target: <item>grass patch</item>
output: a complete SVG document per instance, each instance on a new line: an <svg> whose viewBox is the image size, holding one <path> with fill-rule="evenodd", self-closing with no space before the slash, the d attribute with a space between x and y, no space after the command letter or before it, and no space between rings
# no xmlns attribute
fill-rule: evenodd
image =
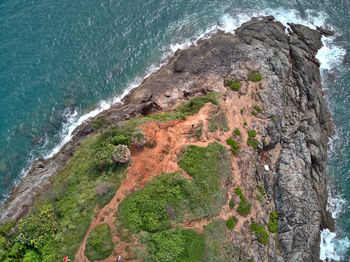
<svg viewBox="0 0 350 262"><path fill-rule="evenodd" d="M226 228L227 228L225 220L221 219L213 220L209 225L205 226L205 229L204 233L205 237L205 252L204 261L236 261L231 258L235 257L239 258L239 248L233 245L231 241L228 240L227 236L227 232Z"/></svg>
<svg viewBox="0 0 350 262"><path fill-rule="evenodd" d="M255 235L258 240L258 242L266 246L268 244L269 240L269 236L266 231L264 226L261 225L257 223L252 223L250 227L251 227L251 230Z"/></svg>
<svg viewBox="0 0 350 262"><path fill-rule="evenodd" d="M219 103L217 99L218 99L218 94L216 93L209 93L209 94L202 96L198 96L191 99L183 105L176 108L175 111L176 112L184 114L185 116L197 114L204 105L209 102L215 105L218 105Z"/></svg>
<svg viewBox="0 0 350 262"><path fill-rule="evenodd" d="M259 106L255 105L253 107L256 112L261 113L262 111L262 110Z"/></svg>
<svg viewBox="0 0 350 262"><path fill-rule="evenodd" d="M210 118L208 119L209 123L209 127L208 128L210 132L214 132L218 130L226 132L229 131L229 128L225 113L223 112L218 112L217 114L213 113L214 115Z"/></svg>
<svg viewBox="0 0 350 262"><path fill-rule="evenodd" d="M259 185L257 185L257 188L262 196L265 196L266 194L263 187Z"/></svg>
<svg viewBox="0 0 350 262"><path fill-rule="evenodd" d="M245 198L242 192L242 189L240 188L236 188L234 193L240 197L240 202L238 206L237 211L240 215L245 216L249 213L251 209L251 205Z"/></svg>
<svg viewBox="0 0 350 262"><path fill-rule="evenodd" d="M201 120L199 124L193 129L190 132L189 137L196 137L198 139L200 138L203 132L203 121Z"/></svg>
<svg viewBox="0 0 350 262"><path fill-rule="evenodd" d="M231 148L233 155L237 156L238 155L238 151L240 147L237 141L231 137L227 139L226 142L227 144L231 146Z"/></svg>
<svg viewBox="0 0 350 262"><path fill-rule="evenodd" d="M257 73L251 73L253 74L248 74L248 79L249 81L258 82L262 80L262 75Z"/></svg>
<svg viewBox="0 0 350 262"><path fill-rule="evenodd" d="M268 228L271 233L276 233L278 231L278 227L277 220L279 218L278 214L274 211L273 210L270 214L270 220L268 224Z"/></svg>
<svg viewBox="0 0 350 262"><path fill-rule="evenodd" d="M111 253L113 248L113 244L109 226L107 226L109 225L105 223L100 225L99 225L92 230L89 235L86 242L85 250L85 254L87 258L91 261L100 260L104 259L110 256Z"/></svg>
<svg viewBox="0 0 350 262"><path fill-rule="evenodd" d="M239 91L241 86L241 80L237 80L233 81L229 79L226 79L225 84L225 85L229 87L234 91Z"/></svg>
<svg viewBox="0 0 350 262"><path fill-rule="evenodd" d="M255 138L257 133L256 132L254 129L248 131L248 136L247 145L249 145L253 147L255 149L257 149L259 145L259 141Z"/></svg>
<svg viewBox="0 0 350 262"><path fill-rule="evenodd" d="M227 220L226 221L226 225L229 230L233 230L238 221L238 219L234 216L232 217L231 217Z"/></svg>
<svg viewBox="0 0 350 262"><path fill-rule="evenodd" d="M241 133L239 129L237 128L235 128L233 132L233 135L240 136L241 136Z"/></svg>
<svg viewBox="0 0 350 262"><path fill-rule="evenodd" d="M150 254L149 261L180 261L197 262L203 261L203 255L205 248L205 236L202 234L200 234L193 230L188 230L177 229L173 230L167 230L155 233L148 236L147 243Z"/></svg>
<svg viewBox="0 0 350 262"><path fill-rule="evenodd" d="M231 199L229 203L229 208L232 209L234 208L235 204L235 202Z"/></svg>

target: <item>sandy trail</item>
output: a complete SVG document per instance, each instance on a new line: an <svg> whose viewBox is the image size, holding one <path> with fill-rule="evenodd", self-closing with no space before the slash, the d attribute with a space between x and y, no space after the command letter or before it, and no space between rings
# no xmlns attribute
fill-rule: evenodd
<svg viewBox="0 0 350 262"><path fill-rule="evenodd" d="M239 98L237 93L229 92L229 95L223 97L220 102L221 109L225 112L230 130L229 132L217 131L213 133L208 131L208 120L215 106L209 103L202 108L199 113L193 116L189 116L186 120L178 120L166 122L159 122L153 121L145 123L141 126L147 137L147 142L154 141L154 147L145 147L141 149L133 147L131 149L132 162L122 183L112 200L104 207L99 211L97 216L93 219L77 252L75 257L75 261L80 262L89 262L84 253L86 241L92 229L102 223L106 223L110 226L113 242L118 244L114 245L114 249L111 256L101 261L108 262L115 262L118 256L127 257L127 247L138 245L135 243L123 243L119 238L114 225L116 211L124 197L136 190L142 188L149 179L164 172L168 173L180 171L190 179L192 178L177 166L177 158L184 146L189 144L200 146L206 146L210 143L216 141L224 145L230 150L225 141L232 135L232 132L237 126L241 131L248 128L242 124L246 121L250 124L252 117L249 110L253 105L257 104L251 95L246 95ZM186 228L192 228L203 231L205 225L209 224L212 220L204 219L189 222L181 224ZM234 177L232 183L240 185L240 170L236 163L237 159L230 153ZM199 140L189 135L194 127L198 126L203 121L203 133ZM226 219L233 215L236 210L230 210L227 203L223 208L219 216L214 218L221 218ZM253 211L247 217L239 219L238 226L242 224L248 219L255 216L255 212ZM246 142L247 136L243 131L241 140ZM240 114L241 107L245 109L246 113ZM240 143L242 148L246 147L246 143Z"/></svg>

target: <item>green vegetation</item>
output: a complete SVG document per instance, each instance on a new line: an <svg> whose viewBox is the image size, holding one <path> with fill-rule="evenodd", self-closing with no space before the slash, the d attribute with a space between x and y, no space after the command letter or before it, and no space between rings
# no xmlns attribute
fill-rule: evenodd
<svg viewBox="0 0 350 262"><path fill-rule="evenodd" d="M205 247L205 239L204 235L198 233L193 230L188 230L176 229L174 230L166 230L151 234L147 239L147 243L149 248L151 261L186 261L190 262L203 261L203 255Z"/></svg>
<svg viewBox="0 0 350 262"><path fill-rule="evenodd" d="M231 137L227 139L226 142L227 144L231 146L231 148L233 155L237 156L238 155L238 151L240 147L237 141Z"/></svg>
<svg viewBox="0 0 350 262"><path fill-rule="evenodd" d="M225 82L226 86L230 87L233 91L239 91L241 86L241 80L236 80L233 82L229 79L228 78Z"/></svg>
<svg viewBox="0 0 350 262"><path fill-rule="evenodd" d="M262 186L258 185L257 184L257 188L262 196L265 196L266 194Z"/></svg>
<svg viewBox="0 0 350 262"><path fill-rule="evenodd" d="M262 75L257 73L251 73L253 74L248 74L248 80L250 81L257 82L261 81L262 77Z"/></svg>
<svg viewBox="0 0 350 262"><path fill-rule="evenodd" d="M86 242L85 253L86 256L90 261L101 260L106 258L109 257L113 249L113 244L109 226L105 223L99 225L92 230L89 235Z"/></svg>
<svg viewBox="0 0 350 262"><path fill-rule="evenodd" d="M139 147L143 147L146 143L147 142L145 134L142 130L143 129L137 129L133 132L131 140L134 145Z"/></svg>
<svg viewBox="0 0 350 262"><path fill-rule="evenodd" d="M124 135L117 135L111 139L111 142L112 144L117 146L118 145L124 145L129 146L131 142L131 139L128 137Z"/></svg>
<svg viewBox="0 0 350 262"><path fill-rule="evenodd" d="M256 131L253 129L248 131L248 137L247 144L251 146L255 149L257 149L259 145L259 142L256 138L255 140L256 135Z"/></svg>
<svg viewBox="0 0 350 262"><path fill-rule="evenodd" d="M232 209L234 208L235 204L235 202L231 199L229 203L229 208Z"/></svg>
<svg viewBox="0 0 350 262"><path fill-rule="evenodd" d="M242 114L244 113L244 109L242 107L240 110L241 115Z"/></svg>
<svg viewBox="0 0 350 262"><path fill-rule="evenodd" d="M219 94L215 93L209 93L209 94L202 96L198 96L193 98L187 102L183 105L175 109L175 112L181 113L186 116L191 115L193 115L199 112L202 107L207 103L209 102L215 105L218 105L219 103L217 99Z"/></svg>
<svg viewBox="0 0 350 262"><path fill-rule="evenodd" d="M261 113L262 111L262 110L259 106L255 105L253 107L256 112Z"/></svg>
<svg viewBox="0 0 350 262"><path fill-rule="evenodd" d="M276 233L278 231L278 227L277 220L279 218L278 214L274 211L273 210L270 214L270 220L268 224L268 228L271 233Z"/></svg>
<svg viewBox="0 0 350 262"><path fill-rule="evenodd" d="M231 241L227 238L227 228L225 220L221 219L213 220L209 225L205 226L205 229L204 233L205 237L205 247L204 258L206 258L201 261L232 261L233 256L239 257L239 248L233 245Z"/></svg>
<svg viewBox="0 0 350 262"><path fill-rule="evenodd" d="M246 121L242 124L245 126L247 126L247 122Z"/></svg>
<svg viewBox="0 0 350 262"><path fill-rule="evenodd" d="M107 127L112 123L108 121L103 118L99 118L101 119L96 119L91 121L92 127L93 130L96 131L102 128L106 128Z"/></svg>
<svg viewBox="0 0 350 262"><path fill-rule="evenodd" d="M266 140L264 138L263 143L264 148L267 144Z"/></svg>
<svg viewBox="0 0 350 262"><path fill-rule="evenodd" d="M211 217L217 215L224 201L220 180L230 175L230 161L227 153L224 147L217 143L213 143L205 147L189 146L186 151L182 156L179 164L189 175L193 177L193 181L188 180L180 174L163 174L149 181L144 188L126 197L121 204L119 210L119 216L124 226L134 232L138 232L141 230L149 232L155 232L165 230L169 228L172 220L178 221L182 221L185 215L193 219L205 216Z"/></svg>
<svg viewBox="0 0 350 262"><path fill-rule="evenodd" d="M255 161L253 164L255 169L258 169L258 165Z"/></svg>
<svg viewBox="0 0 350 262"><path fill-rule="evenodd" d="M264 226L261 225L257 223L252 223L251 226L251 231L256 234L255 235L258 240L258 242L266 246L268 244L269 240L269 236L266 231Z"/></svg>
<svg viewBox="0 0 350 262"><path fill-rule="evenodd" d="M203 131L203 121L201 120L199 124L193 129L190 132L189 137L196 137L198 140L201 136Z"/></svg>
<svg viewBox="0 0 350 262"><path fill-rule="evenodd" d="M235 128L233 132L233 135L240 136L241 136L241 133L239 129L237 128Z"/></svg>
<svg viewBox="0 0 350 262"><path fill-rule="evenodd" d="M227 220L226 221L226 225L229 230L233 230L238 221L237 222L237 218L234 216L232 217L231 217Z"/></svg>
<svg viewBox="0 0 350 262"><path fill-rule="evenodd" d="M121 145L116 146L115 150L114 150L112 155L113 155L114 160L119 163L125 163L129 161L130 157L130 151L126 145L120 144Z"/></svg>
<svg viewBox="0 0 350 262"><path fill-rule="evenodd" d="M237 194L240 198L240 202L238 206L237 211L240 215L244 216L248 214L250 212L251 206L249 202L245 199L241 188L236 188L235 190L236 196Z"/></svg>
<svg viewBox="0 0 350 262"><path fill-rule="evenodd" d="M271 119L273 122L275 120L275 116L271 116L270 120Z"/></svg>
<svg viewBox="0 0 350 262"><path fill-rule="evenodd" d="M209 127L208 128L210 132L214 132L218 129L225 132L229 131L229 128L225 113L223 112L216 112L218 113L212 112L213 116L208 119L209 123Z"/></svg>

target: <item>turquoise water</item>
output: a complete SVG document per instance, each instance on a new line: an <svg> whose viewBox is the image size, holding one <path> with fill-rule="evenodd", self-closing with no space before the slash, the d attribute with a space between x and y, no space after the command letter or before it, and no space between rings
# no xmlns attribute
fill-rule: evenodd
<svg viewBox="0 0 350 262"><path fill-rule="evenodd" d="M350 4L349 0L327 1L266 1L248 0L244 1L202 0L101 0L97 1L39 0L35 1L21 0L5 0L0 3L0 194L6 196L12 187L26 171L34 159L51 155L58 150L60 145L69 139L72 129L79 121L80 117L101 105L105 108L127 89L141 81L144 76L159 66L164 59L179 47L183 47L206 32L219 28L230 31L253 15L273 13L284 22L302 22L306 24L329 24L337 30L338 34L320 54L325 84L328 90L329 101L337 128L337 136L333 143L329 170L337 195L348 201L342 206L337 206L339 211L337 216L338 234L332 243L327 246L326 251L332 253L332 248L349 252L345 246L346 237L350 237L350 116L348 106L350 99L350 75L349 70L350 52Z"/></svg>

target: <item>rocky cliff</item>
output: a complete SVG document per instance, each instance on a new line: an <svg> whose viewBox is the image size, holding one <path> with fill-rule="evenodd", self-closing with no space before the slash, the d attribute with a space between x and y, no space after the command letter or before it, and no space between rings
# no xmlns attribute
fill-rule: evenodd
<svg viewBox="0 0 350 262"><path fill-rule="evenodd" d="M262 185L267 195L260 203L252 205L253 214L230 237L236 248L232 259L243 260L253 258L257 261L319 261L320 230L332 226L331 216L326 212L327 194L327 181L326 166L328 137L333 133L330 114L322 94L322 88L318 62L315 56L321 45L321 32L299 25L291 24L289 30L270 16L248 22L237 29L235 35L219 32L195 46L177 52L168 64L149 77L126 97L123 102L100 114L97 118L114 123L137 116L166 111L196 95L209 93L214 91L233 98L233 103L242 97L249 96L246 107L248 115L254 104L260 104L263 110L255 116L249 116L249 128L256 129L260 140L257 150L247 147L233 160L237 164L235 176L239 185L249 194L248 199L253 200L257 184ZM67 163L73 154L75 149L83 140L97 132L90 121L83 124L75 131L73 139L52 159L36 161L31 170L0 209L0 221L17 220L25 215L29 210L37 193L50 186L50 178ZM276 210L278 217L278 235L266 246L255 241L249 226L250 222L268 223L271 210ZM241 79L242 83L241 90L233 95L227 92L231 91L224 83L226 79ZM262 81L253 85L248 83L248 74L257 73L262 76ZM238 115L243 113L235 109L230 113Z"/></svg>

